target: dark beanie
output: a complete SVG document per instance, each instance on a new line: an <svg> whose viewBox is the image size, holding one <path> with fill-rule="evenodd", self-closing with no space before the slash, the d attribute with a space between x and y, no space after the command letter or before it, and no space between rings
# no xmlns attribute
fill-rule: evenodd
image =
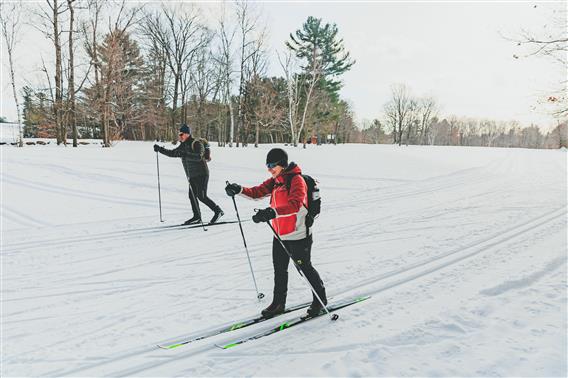
<svg viewBox="0 0 568 378"><path fill-rule="evenodd" d="M182 124L179 130L180 133L191 134L191 130L189 126L186 124Z"/></svg>
<svg viewBox="0 0 568 378"><path fill-rule="evenodd" d="M277 148L272 148L268 153L266 159L266 164L272 163L273 164L279 165L285 168L288 166L288 157L287 153L283 149Z"/></svg>

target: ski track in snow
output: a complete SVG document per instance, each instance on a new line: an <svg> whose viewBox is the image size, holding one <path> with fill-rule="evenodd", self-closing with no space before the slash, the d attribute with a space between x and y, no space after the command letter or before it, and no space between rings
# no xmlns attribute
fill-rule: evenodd
<svg viewBox="0 0 568 378"><path fill-rule="evenodd" d="M187 338L258 312L238 225L166 231L153 228L157 214L151 147L149 143L123 143L113 150L86 149L76 156L85 168L70 167L57 148L46 149L43 156L24 156L17 169L1 175L8 204L2 203L2 221L34 228L32 235L12 226L2 234L2 375L65 376L223 376L248 375L278 376L479 375L566 375L566 154L558 151L435 148L398 148L394 146L340 146L288 151L304 170L320 180L324 204L314 232L313 260L334 299L371 294L372 299L340 311L341 319L331 325L325 316L296 328L225 351L213 346L272 327L295 314L290 314L255 326L171 350L158 350L155 345ZM234 218L232 204L223 193L224 179L249 185L265 178L261 162L268 146L250 150L214 149L215 160L211 165L210 197L222 204L226 219ZM272 274L269 230L247 221L243 226L260 290L271 298ZM168 202L166 215L182 218L188 205L185 179L178 159L161 159L162 187ZM67 205L62 214L51 216L57 207L48 205L40 216L34 213L35 199L28 205L21 196L29 191L52 202L59 198ZM291 267L289 289L290 305L308 299L309 292ZM239 212L245 220L259 202L238 199ZM60 181L41 177L45 169L58 176ZM105 170L117 158L123 169ZM397 157L388 167L373 164ZM109 210L126 223L110 220ZM354 157L349 161L338 161L335 156ZM222 178L215 172L230 173L232 177Z"/></svg>
<svg viewBox="0 0 568 378"><path fill-rule="evenodd" d="M468 258L510 241L515 238L525 234L526 230L533 230L538 227L544 226L559 219L563 219L566 215L566 209L563 208L546 214L531 221L523 223L503 232L498 233L490 238L477 242L467 247L453 251L426 261L422 261L397 271L390 272L379 277L374 278L369 282L360 282L341 292L333 294L337 296L349 293L353 295L370 295L375 296L383 291L395 288L454 264L462 262ZM153 361L146 364L112 373L113 376L131 376L177 361L187 358L187 353L179 356L172 357L159 362ZM557 268L566 262L566 257L561 257L549 263L545 269L519 281L524 282L528 280L534 281ZM363 287L383 281L389 278L395 278L395 280L384 285L381 288L361 291ZM510 289L512 284L508 282L496 288L484 290L479 293L486 295L498 295L501 287L505 286ZM210 345L204 347L191 350L190 356L196 356L216 349ZM138 356L140 351L115 358L100 364L121 362L126 358ZM448 326L443 328L451 334L458 333L465 333L457 326ZM444 258L456 254L460 254L448 261ZM258 331L250 330L243 335L251 335ZM75 374L83 370L79 369L65 374ZM477 247L473 252L467 250ZM438 324L434 328L442 328ZM437 334L431 337L438 337L441 335ZM197 335L186 336L190 338ZM279 321L284 322L284 317ZM230 375L228 370L225 374Z"/></svg>

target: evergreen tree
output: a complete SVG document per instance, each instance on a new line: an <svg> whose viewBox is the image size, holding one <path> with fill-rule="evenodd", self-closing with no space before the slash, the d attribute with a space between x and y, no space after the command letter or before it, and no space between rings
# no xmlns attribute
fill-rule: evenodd
<svg viewBox="0 0 568 378"><path fill-rule="evenodd" d="M300 29L295 32L295 35L290 33L290 41L286 41L286 46L294 52L296 56L305 63L300 67L306 72L304 73L317 81L319 77L319 87L327 91L333 98L337 99L342 84L339 78L342 74L351 69L355 61L350 58L350 54L345 49L343 45L343 39L338 38L338 28L336 24L322 24L322 19L320 19L310 16Z"/></svg>

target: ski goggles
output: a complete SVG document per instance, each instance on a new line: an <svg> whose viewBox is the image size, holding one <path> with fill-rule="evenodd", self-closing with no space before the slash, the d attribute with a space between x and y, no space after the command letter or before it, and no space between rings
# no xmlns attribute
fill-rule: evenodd
<svg viewBox="0 0 568 378"><path fill-rule="evenodd" d="M280 161L272 163L267 163L266 166L268 169L272 169L276 167L278 164L279 166Z"/></svg>

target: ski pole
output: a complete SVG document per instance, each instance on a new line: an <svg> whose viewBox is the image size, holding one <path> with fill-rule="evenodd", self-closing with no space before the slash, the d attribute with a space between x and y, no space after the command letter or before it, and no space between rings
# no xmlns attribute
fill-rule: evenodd
<svg viewBox="0 0 568 378"><path fill-rule="evenodd" d="M208 231L207 230L204 225L201 215L201 210L200 212L199 204L197 201L197 199L193 191L193 189L191 185L191 181L189 179L189 192L195 204L196 210L197 208L199 219L200 217L200 222L204 231Z"/></svg>
<svg viewBox="0 0 568 378"><path fill-rule="evenodd" d="M162 212L161 195L160 182L159 163L159 154L157 150L156 152L157 172L158 191L159 199L159 206L160 222L164 222L162 216Z"/></svg>
<svg viewBox="0 0 568 378"><path fill-rule="evenodd" d="M331 314L326 306L316 291L313 286L309 281L304 275L291 254L284 244L282 240L268 220L267 223L275 236L280 243L282 247L293 263L300 275L304 280L310 288L312 292L317 299L330 317L330 319L334 321L339 318L339 314Z"/></svg>
<svg viewBox="0 0 568 378"><path fill-rule="evenodd" d="M253 281L257 295L257 298L260 302L263 297L264 299L264 294L259 292L252 265L244 233L241 222L240 216L237 208L236 201L234 196L235 195L231 196L233 202L237 217L245 249ZM229 181L226 181L227 185L229 185Z"/></svg>

